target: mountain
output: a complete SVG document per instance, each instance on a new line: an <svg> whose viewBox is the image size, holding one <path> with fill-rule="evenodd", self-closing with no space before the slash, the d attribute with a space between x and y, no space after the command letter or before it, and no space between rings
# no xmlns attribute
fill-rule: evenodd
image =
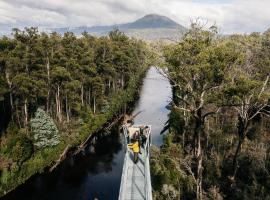
<svg viewBox="0 0 270 200"><path fill-rule="evenodd" d="M151 15L147 15L139 19L132 23L122 25L122 27L126 27L129 29L135 29L160 28L185 28L178 24L174 21L167 17L154 14L149 14Z"/></svg>
<svg viewBox="0 0 270 200"><path fill-rule="evenodd" d="M186 28L167 17L155 14L149 14L131 23L113 25L111 26L96 26L90 27L84 26L72 28L56 28L49 31L55 31L61 34L63 34L68 31L74 32L76 35L80 35L81 33L85 31L98 36L106 35L110 31L117 28L125 33L129 36L147 40L177 40L186 30Z"/></svg>

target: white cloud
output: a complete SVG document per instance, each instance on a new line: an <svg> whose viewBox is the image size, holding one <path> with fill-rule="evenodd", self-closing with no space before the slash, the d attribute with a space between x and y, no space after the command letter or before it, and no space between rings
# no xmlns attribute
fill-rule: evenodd
<svg viewBox="0 0 270 200"><path fill-rule="evenodd" d="M270 6L270 0L262 0L258 1L254 0L75 0L0 0L0 31L8 27L40 26L41 27L56 27L92 25L105 25L129 22L150 13L155 13L168 16L183 25L188 26L191 20L199 17L208 20L210 24L215 22L220 28L223 33L244 32L263 31L270 27L270 13L268 10Z"/></svg>

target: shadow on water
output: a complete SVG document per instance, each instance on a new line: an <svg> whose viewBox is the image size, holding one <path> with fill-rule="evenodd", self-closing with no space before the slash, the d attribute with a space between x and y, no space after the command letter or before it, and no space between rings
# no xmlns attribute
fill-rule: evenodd
<svg viewBox="0 0 270 200"><path fill-rule="evenodd" d="M114 129L110 134L97 139L95 144L90 145L81 153L76 156L71 156L66 159L54 172L46 174L34 176L23 185L2 199L5 200L13 200L17 199L24 200L57 200L61 199L70 200L91 200L97 197L100 199L118 199L118 192L120 185L124 154L122 148L121 139L117 129Z"/></svg>
<svg viewBox="0 0 270 200"><path fill-rule="evenodd" d="M45 173L41 175L37 175L32 177L24 184L0 200L92 200L96 197L100 200L117 200L120 186L124 155L124 149L122 146L122 139L116 126L110 134L101 136L97 139L95 143L87 146L83 152L75 156L69 156L56 170L51 173ZM168 110L166 108L171 96L171 90L169 82L157 72L155 68L150 68L144 81L139 100L135 107L134 113L142 110L143 112L135 118L135 123L143 123L152 124L152 134L153 143L158 146L162 144L162 137L160 133L167 119Z"/></svg>

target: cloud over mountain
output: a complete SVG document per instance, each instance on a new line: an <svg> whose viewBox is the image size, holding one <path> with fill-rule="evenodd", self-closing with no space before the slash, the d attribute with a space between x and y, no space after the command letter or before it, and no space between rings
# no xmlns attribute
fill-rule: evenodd
<svg viewBox="0 0 270 200"><path fill-rule="evenodd" d="M25 26L53 27L107 25L110 25L130 22L149 13L156 13L167 16L181 24L188 26L191 19L200 17L209 21L209 23L216 23L224 33L241 32L263 31L270 26L270 13L268 10L270 6L270 0L264 0L257 1L251 0L163 0L83 0L38 0L0 0L0 31L6 31L12 27L17 27L21 28Z"/></svg>

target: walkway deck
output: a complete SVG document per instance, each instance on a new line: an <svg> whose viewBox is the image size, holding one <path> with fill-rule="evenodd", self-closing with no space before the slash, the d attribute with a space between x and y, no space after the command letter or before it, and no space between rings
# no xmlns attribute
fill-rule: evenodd
<svg viewBox="0 0 270 200"><path fill-rule="evenodd" d="M123 169L120 189L119 196L119 200L152 200L152 194L151 179L150 175L149 156L149 137L148 139L144 149L143 147L141 150L142 154L139 154L139 160L136 165L135 163L134 165L133 158L133 153L129 150L126 151Z"/></svg>

